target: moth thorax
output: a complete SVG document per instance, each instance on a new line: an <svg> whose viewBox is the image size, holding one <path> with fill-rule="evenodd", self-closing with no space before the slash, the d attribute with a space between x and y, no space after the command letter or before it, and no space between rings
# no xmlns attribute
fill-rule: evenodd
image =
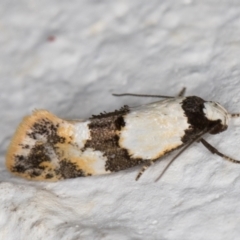
<svg viewBox="0 0 240 240"><path fill-rule="evenodd" d="M212 102L210 101L204 103L204 108L203 110L205 115L208 120L213 121L217 121L219 122L214 129L209 133L215 134L223 131L227 129L229 121L229 115L226 109L216 102Z"/></svg>

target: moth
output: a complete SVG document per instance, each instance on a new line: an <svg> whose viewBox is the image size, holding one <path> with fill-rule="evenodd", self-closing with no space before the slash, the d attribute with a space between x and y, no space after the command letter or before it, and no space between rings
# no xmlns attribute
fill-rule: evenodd
<svg viewBox="0 0 240 240"><path fill-rule="evenodd" d="M179 151L168 164L158 179L163 175L173 161L194 142L201 142L211 153L216 154L227 160L236 163L240 162L223 154L202 138L206 133L217 134L226 130L231 118L240 116L240 114L229 114L225 108L216 102L206 101L199 97L195 96L184 97L184 88L177 97L134 94L114 94L118 96L130 95L135 96L160 97L165 99L136 107L125 106L118 110L93 116L86 120L62 120L46 110L38 110L23 119L12 139L6 155L6 165L9 171L18 176L32 180L51 181L57 181L63 179L105 174L116 172L139 165L144 165L135 180L137 180L149 166L167 154L178 149Z"/></svg>

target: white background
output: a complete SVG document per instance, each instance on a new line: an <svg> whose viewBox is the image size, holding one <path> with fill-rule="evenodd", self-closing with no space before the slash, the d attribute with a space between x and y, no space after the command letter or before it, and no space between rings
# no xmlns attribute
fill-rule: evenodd
<svg viewBox="0 0 240 240"><path fill-rule="evenodd" d="M228 0L203 0L199 1L183 0L154 1L134 0L130 1L110 0L12 0L6 1L0 0L0 109L1 113L0 128L0 239L19 240L37 239L102 240L148 239L165 240L223 240L240 238L240 166L223 160L219 157L211 154L201 145L196 143L178 158L159 182L153 182L172 155L148 169L137 183L134 179L140 168L136 168L109 175L74 179L54 183L32 182L12 176L5 168L5 153L12 135L23 117L35 109L46 109L63 118L87 118L102 111L112 111L126 104L133 106L155 100L126 97L117 99L110 94L114 92L129 92L155 94L176 95L182 87L187 86L187 95L197 95L205 99L218 101L231 112L240 112L240 2ZM206 136L206 139L223 152L240 160L240 120L233 120L227 131L220 135Z"/></svg>

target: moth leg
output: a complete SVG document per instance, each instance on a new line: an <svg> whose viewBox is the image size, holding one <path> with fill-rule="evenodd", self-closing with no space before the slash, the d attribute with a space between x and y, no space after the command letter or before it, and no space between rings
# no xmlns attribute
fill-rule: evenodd
<svg viewBox="0 0 240 240"><path fill-rule="evenodd" d="M240 117L240 113L234 113L230 114L231 117L234 118Z"/></svg>
<svg viewBox="0 0 240 240"><path fill-rule="evenodd" d="M137 175L135 180L137 181L142 175L145 171L147 169L154 163L152 160L149 160L142 168L139 172L138 175Z"/></svg>
<svg viewBox="0 0 240 240"><path fill-rule="evenodd" d="M178 97L183 97L184 96L186 91L186 87L183 87L180 92L179 91Z"/></svg>
<svg viewBox="0 0 240 240"><path fill-rule="evenodd" d="M232 159L234 158L229 157L224 154L220 152L214 147L202 138L201 137L200 142L213 154L215 154L221 157L226 160L231 161L231 162L240 164L240 161L238 160Z"/></svg>

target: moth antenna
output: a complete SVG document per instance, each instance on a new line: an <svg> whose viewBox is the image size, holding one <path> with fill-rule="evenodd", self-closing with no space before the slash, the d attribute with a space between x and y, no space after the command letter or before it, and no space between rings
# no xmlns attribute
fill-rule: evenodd
<svg viewBox="0 0 240 240"><path fill-rule="evenodd" d="M179 92L178 97L180 97L184 96L186 91L186 87L183 87L181 91Z"/></svg>
<svg viewBox="0 0 240 240"><path fill-rule="evenodd" d="M214 147L205 140L202 138L201 137L200 142L213 154L215 154L219 156L228 161L235 163L240 164L240 161L238 160L232 159L234 158L229 157L226 155L220 152Z"/></svg>
<svg viewBox="0 0 240 240"><path fill-rule="evenodd" d="M147 169L153 164L153 161L151 160L149 160L142 168L139 172L138 175L137 175L135 180L137 181L142 175L145 171Z"/></svg>
<svg viewBox="0 0 240 240"><path fill-rule="evenodd" d="M114 93L111 95L119 97L124 96L128 96L143 97L148 97L163 98L174 98L176 97L161 95L157 95L141 94L127 93L117 94ZM184 96L184 95L186 91L186 87L183 87L181 91L180 91L178 95L179 97Z"/></svg>
<svg viewBox="0 0 240 240"><path fill-rule="evenodd" d="M159 176L155 181L156 182L161 178L170 166L174 161L178 157L191 145L195 142L196 142L200 141L202 136L208 132L209 131L203 131L205 132L201 133L201 135L195 138L190 142L175 155L163 170L161 174Z"/></svg>
<svg viewBox="0 0 240 240"><path fill-rule="evenodd" d="M175 98L171 96L159 95L154 95L142 94L138 94L128 93L116 94L114 93L111 95L119 97L124 96L128 96L143 97L148 97L163 98Z"/></svg>

